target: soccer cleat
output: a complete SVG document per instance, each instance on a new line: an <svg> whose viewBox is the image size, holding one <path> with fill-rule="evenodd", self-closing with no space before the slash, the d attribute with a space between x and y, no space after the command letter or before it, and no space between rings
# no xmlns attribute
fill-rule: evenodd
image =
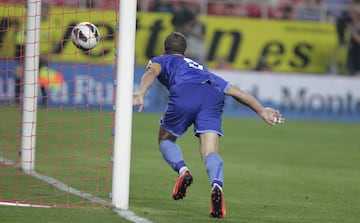
<svg viewBox="0 0 360 223"><path fill-rule="evenodd" d="M183 175L179 176L176 180L176 183L173 189L173 194L172 196L174 200L176 200L183 199L186 195L186 189L192 184L193 178L189 171L186 171Z"/></svg>
<svg viewBox="0 0 360 223"><path fill-rule="evenodd" d="M218 186L216 186L212 189L211 194L210 213L210 217L215 218L225 218L226 212L224 197L221 190Z"/></svg>

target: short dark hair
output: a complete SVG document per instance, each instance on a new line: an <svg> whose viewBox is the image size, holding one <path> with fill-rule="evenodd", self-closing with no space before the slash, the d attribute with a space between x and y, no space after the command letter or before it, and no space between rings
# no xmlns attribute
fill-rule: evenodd
<svg viewBox="0 0 360 223"><path fill-rule="evenodd" d="M178 32L172 32L171 34L167 36L164 42L164 49L166 54L180 54L184 55L185 52L187 48L187 44L185 36L182 33Z"/></svg>

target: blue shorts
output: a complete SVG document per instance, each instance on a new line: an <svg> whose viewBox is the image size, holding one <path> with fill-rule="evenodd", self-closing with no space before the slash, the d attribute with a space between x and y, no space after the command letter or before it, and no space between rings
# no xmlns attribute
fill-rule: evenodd
<svg viewBox="0 0 360 223"><path fill-rule="evenodd" d="M187 84L175 85L170 88L168 105L160 122L166 130L175 136L179 137L184 134L191 125L194 124L194 134L197 136L202 133L210 132L214 132L223 137L222 128L222 118L225 96L219 87L215 86L209 82L201 84Z"/></svg>

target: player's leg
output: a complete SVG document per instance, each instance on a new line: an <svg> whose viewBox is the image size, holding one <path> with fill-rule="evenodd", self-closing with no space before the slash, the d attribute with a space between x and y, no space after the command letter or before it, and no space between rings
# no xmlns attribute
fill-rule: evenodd
<svg viewBox="0 0 360 223"><path fill-rule="evenodd" d="M164 159L172 169L178 173L178 177L174 187L172 196L174 200L184 199L182 198L186 196L186 190L191 184L193 180L192 176L184 161L181 149L176 142L177 137L166 131L161 124L159 131L159 139L158 139L160 151Z"/></svg>
<svg viewBox="0 0 360 223"><path fill-rule="evenodd" d="M219 148L218 147L219 137L217 133L209 132L207 133L203 133L199 135L200 143L200 153L205 163L206 169L211 185L211 191L210 214L211 217L220 218L225 218L226 211L223 193L222 186L223 188L224 174L224 168L223 161L221 157L218 153Z"/></svg>
<svg viewBox="0 0 360 223"><path fill-rule="evenodd" d="M201 109L198 113L195 120L194 124L194 128L195 134L199 137L200 143L200 152L201 156L205 163L210 182L212 186L216 184L221 187L223 186L223 161L218 153L219 149L219 136L223 136L222 129L222 114L224 102L224 94L218 90L210 84L203 84L204 91Z"/></svg>
<svg viewBox="0 0 360 223"><path fill-rule="evenodd" d="M48 98L47 94L47 90L45 86L41 86L40 88L42 96L42 105L45 106L47 105L47 96Z"/></svg>
<svg viewBox="0 0 360 223"><path fill-rule="evenodd" d="M176 171L181 175L186 167L181 151L180 147L176 143L176 139L185 133L190 125L193 123L197 108L199 105L202 97L195 98L193 92L197 89L198 85L178 85L174 86L170 89L170 94L168 103L166 109L160 122L161 125L159 131L159 135L158 142L160 146L160 150L164 158L169 165Z"/></svg>
<svg viewBox="0 0 360 223"><path fill-rule="evenodd" d="M184 171L184 169L186 166L183 157L181 149L176 142L177 137L173 135L164 129L165 128L161 125L159 129L159 133L158 140L160 151L164 159L172 169L173 169L180 174Z"/></svg>
<svg viewBox="0 0 360 223"><path fill-rule="evenodd" d="M180 147L176 143L176 139L185 133L189 126L193 124L203 98L202 93L203 93L204 85L194 84L186 84L182 85L176 85L172 87L169 92L170 94L166 110L160 122L161 126L159 132L159 140L160 150L165 160L173 169L180 174L173 191L173 197L175 200L182 199L185 195L186 189L192 182L192 177L183 159Z"/></svg>
<svg viewBox="0 0 360 223"><path fill-rule="evenodd" d="M223 161L221 157L218 153L218 147L219 137L217 133L211 132L206 132L208 133L203 133L199 135L200 143L200 152L201 156L204 161L211 185L218 184L221 188L223 184L224 175L223 172L224 172Z"/></svg>
<svg viewBox="0 0 360 223"><path fill-rule="evenodd" d="M224 218L226 212L223 193L224 169L223 161L219 153L219 136L223 135L221 126L222 124L222 115L224 103L224 94L218 90L218 88L211 83L203 85L206 89L203 95L201 110L197 115L194 125L194 130L200 141L200 153L205 164L211 186L210 216L218 218Z"/></svg>

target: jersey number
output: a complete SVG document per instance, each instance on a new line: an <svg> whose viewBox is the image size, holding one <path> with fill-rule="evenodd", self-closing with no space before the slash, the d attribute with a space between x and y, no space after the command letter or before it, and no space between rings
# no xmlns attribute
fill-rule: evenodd
<svg viewBox="0 0 360 223"><path fill-rule="evenodd" d="M190 67L201 70L203 70L204 67L202 67L204 66L188 58L184 58L184 59L187 63L189 66Z"/></svg>

